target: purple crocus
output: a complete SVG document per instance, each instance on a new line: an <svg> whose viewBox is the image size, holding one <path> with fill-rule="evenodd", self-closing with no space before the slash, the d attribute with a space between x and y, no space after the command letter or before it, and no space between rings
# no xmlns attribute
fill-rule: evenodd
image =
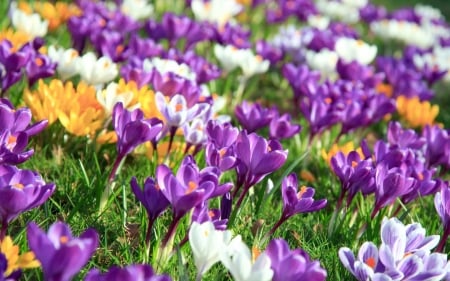
<svg viewBox="0 0 450 281"><path fill-rule="evenodd" d="M114 179L117 168L125 157L135 149L139 145L149 141L155 141L156 136L160 133L163 127L162 121L156 118L144 119L143 113L139 108L131 112L124 108L123 104L119 101L114 107L112 115L112 122L118 139L117 144L118 155L109 179L110 182Z"/></svg>
<svg viewBox="0 0 450 281"><path fill-rule="evenodd" d="M233 193L233 197L235 197L240 188L243 187L242 191L236 206L239 208L240 204L250 188L262 180L267 175L279 169L285 162L287 158L287 151L283 149L280 143L275 140L270 140L268 141L262 137L254 133L249 134L245 131L242 131L237 138L235 147L238 159L238 163L236 167L237 177L237 181L236 188Z"/></svg>
<svg viewBox="0 0 450 281"><path fill-rule="evenodd" d="M292 216L296 214L303 213L314 212L324 208L327 203L327 199L322 199L317 201L313 198L315 191L313 188L304 186L298 189L298 180L296 174L292 173L282 180L282 191L283 207L281 216L279 220L265 236L269 236L273 234L279 226Z"/></svg>
<svg viewBox="0 0 450 281"><path fill-rule="evenodd" d="M56 67L56 63L53 63L51 59L47 56L42 54L35 50L34 53L27 64L25 68L28 81L28 85L31 87L37 80L53 76L55 73Z"/></svg>
<svg viewBox="0 0 450 281"><path fill-rule="evenodd" d="M232 169L235 165L237 160L233 145L236 140L239 133L239 130L228 123L224 124L221 124L214 120L210 120L207 124L206 132L208 136L208 140L205 153L206 155L206 161L208 165L217 167L223 172Z"/></svg>
<svg viewBox="0 0 450 281"><path fill-rule="evenodd" d="M278 115L271 120L269 127L269 134L272 139L279 139L290 138L300 132L302 126L291 123L291 118L290 114L286 113L279 117Z"/></svg>
<svg viewBox="0 0 450 281"><path fill-rule="evenodd" d="M274 273L272 281L287 281L306 280L321 281L326 279L327 274L326 270L321 267L319 261L312 261L307 253L303 249L290 250L288 243L282 239L273 239L268 245L265 252L271 260L271 267Z"/></svg>
<svg viewBox="0 0 450 281"><path fill-rule="evenodd" d="M27 237L30 249L33 251L37 259L41 264L44 275L44 279L50 281L69 281L81 270L93 255L99 243L99 238L97 232L92 229L88 229L78 237L73 237L70 227L62 222L57 222L51 225L47 234L32 221L27 228Z"/></svg>
<svg viewBox="0 0 450 281"><path fill-rule="evenodd" d="M371 158L365 159L361 159L360 155L355 151L351 151L347 156L343 152L339 152L331 158L331 168L341 182L341 193L337 203L336 209L340 209L345 195L347 195L347 207L349 206L357 192L360 191L366 195L374 192L375 187L373 163Z"/></svg>
<svg viewBox="0 0 450 281"><path fill-rule="evenodd" d="M149 177L145 180L144 186L142 190L137 181L134 176L131 181L131 188L136 197L142 204L145 208L147 212L149 220L145 243L149 245L152 228L155 221L168 207L170 203L169 202L161 191L153 178Z"/></svg>
<svg viewBox="0 0 450 281"><path fill-rule="evenodd" d="M227 218L223 218L221 217L222 213L221 210L217 209L209 209L207 204L208 203L204 202L203 203L194 207L192 214L192 219L191 217L192 222L197 222L201 224L205 222L210 221L214 224L215 229L220 230L226 230L227 226L228 219Z"/></svg>
<svg viewBox="0 0 450 281"><path fill-rule="evenodd" d="M414 185L416 180L406 174L406 167L403 163L400 167L396 167L389 169L386 163L381 163L376 167L375 176L375 182L376 186L375 193L375 203L374 208L371 215L373 219L380 209L393 203L397 198L409 193Z"/></svg>
<svg viewBox="0 0 450 281"><path fill-rule="evenodd" d="M23 46L18 50L14 51L11 41L5 39L0 42L0 93L2 94L8 90L11 86L19 81L22 76L21 69L26 65L29 60L32 53L30 46L29 48L30 43Z"/></svg>
<svg viewBox="0 0 450 281"><path fill-rule="evenodd" d="M165 247L170 238L174 235L178 223L183 216L193 208L210 198L223 195L231 189L232 185L228 183L219 185L218 180L220 173L219 169L215 167L207 167L200 171L194 159L190 155L185 157L175 176L172 172L170 168L163 164L158 166L156 170L156 180L162 192L170 203L173 211L173 220L167 234L162 243L162 247Z"/></svg>
<svg viewBox="0 0 450 281"><path fill-rule="evenodd" d="M1 219L0 241L2 240L6 233L9 223L22 213L41 205L52 195L55 190L55 184L51 183L46 184L39 174L30 170L23 170L19 169L14 166L7 166L0 165L0 221Z"/></svg>
<svg viewBox="0 0 450 281"><path fill-rule="evenodd" d="M450 169L450 137L448 131L437 126L426 126L423 131L423 136L426 141L426 147L425 152L426 162L429 167L434 167L440 165L446 170Z"/></svg>
<svg viewBox="0 0 450 281"><path fill-rule="evenodd" d="M251 104L245 101L240 105L236 106L235 113L236 117L241 125L245 129L250 133L252 133L268 125L275 116L275 111L272 109L264 108L258 103Z"/></svg>
<svg viewBox="0 0 450 281"><path fill-rule="evenodd" d="M442 187L440 191L436 193L434 200L434 204L443 226L443 235L438 246L436 250L439 252L443 252L446 243L450 234L450 189L447 184L446 186Z"/></svg>
<svg viewBox="0 0 450 281"><path fill-rule="evenodd" d="M89 271L84 280L85 281L137 281L135 280L144 281L171 281L172 279L167 275L157 275L153 270L151 266L147 264L137 264L133 265L130 265L122 268L117 266L113 266L106 272L102 274L98 269L93 269Z"/></svg>
<svg viewBox="0 0 450 281"><path fill-rule="evenodd" d="M47 126L48 122L47 120L40 121L32 125L30 123L32 116L31 111L27 108L20 108L16 110L10 102L6 99L0 99L0 120L2 121L0 124L0 165L14 165L22 163L32 156L34 152L33 150L24 151L24 150L28 144L28 138L42 131Z"/></svg>
<svg viewBox="0 0 450 281"><path fill-rule="evenodd" d="M383 219L381 230L381 237L382 243L379 249L373 242L366 242L362 245L356 259L351 249L344 247L339 250L339 257L342 263L359 281L374 280L412 280L416 281L425 280L442 280L446 275L448 271L447 256L439 253L431 253L431 249L435 247L439 239L438 235L426 236L425 230L420 224L416 223L405 225L395 217L390 219Z"/></svg>

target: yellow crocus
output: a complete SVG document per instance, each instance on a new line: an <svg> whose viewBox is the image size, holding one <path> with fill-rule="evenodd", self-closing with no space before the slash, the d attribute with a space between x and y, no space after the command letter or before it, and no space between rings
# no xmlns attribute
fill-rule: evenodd
<svg viewBox="0 0 450 281"><path fill-rule="evenodd" d="M0 251L5 257L7 261L7 268L5 272L4 271L4 276L7 276L19 269L35 268L40 266L39 262L35 258L34 252L27 252L19 256L19 247L14 244L10 236L6 236L1 242L0 247Z"/></svg>
<svg viewBox="0 0 450 281"><path fill-rule="evenodd" d="M345 154L346 155L350 153L351 151L355 151L354 143L351 141L340 146L337 144L333 144L331 148L327 153L325 149L321 149L321 155L324 160L330 165L331 161L331 158L339 152L341 152ZM361 148L356 149L356 150L361 157L363 158L363 154Z"/></svg>
<svg viewBox="0 0 450 281"><path fill-rule="evenodd" d="M418 97L408 98L404 96L399 96L396 101L397 101L397 110L399 114L411 127L415 128L420 127L424 127L427 125L433 125L436 118L439 112L439 105L431 105L429 101L425 101L421 102Z"/></svg>
<svg viewBox="0 0 450 281"><path fill-rule="evenodd" d="M33 117L37 120L47 119L50 125L56 121L58 117L57 110L58 112L61 102L61 100L67 91L66 87L70 87L71 86L67 84L65 87L61 80L55 79L52 80L49 85L45 84L45 83L41 78L38 82L38 86L36 90L32 91L28 89L25 90L23 98L27 106L32 111Z"/></svg>
<svg viewBox="0 0 450 281"><path fill-rule="evenodd" d="M96 88L88 85L83 82L80 82L75 89L70 81L66 83L66 91L65 96L61 97L60 104L58 111L58 119L68 132L78 136L94 136L98 130L100 130L105 121L105 113L101 105L96 98Z"/></svg>
<svg viewBox="0 0 450 281"><path fill-rule="evenodd" d="M22 46L31 40L30 36L24 32L20 31L14 31L13 29L9 28L4 30L0 31L0 42L4 40L7 40L11 42L13 51L20 49Z"/></svg>
<svg viewBox="0 0 450 281"><path fill-rule="evenodd" d="M81 11L76 5L63 2L57 2L53 4L49 2L36 2L31 5L28 3L23 1L19 3L18 8L24 12L31 14L33 10L39 14L43 18L49 22L49 30L53 31L57 29L60 25L64 23L72 16L76 16L81 14Z"/></svg>

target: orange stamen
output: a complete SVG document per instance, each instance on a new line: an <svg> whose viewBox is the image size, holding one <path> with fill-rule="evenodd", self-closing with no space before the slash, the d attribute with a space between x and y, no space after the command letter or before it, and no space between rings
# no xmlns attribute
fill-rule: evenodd
<svg viewBox="0 0 450 281"><path fill-rule="evenodd" d="M297 198L300 199L303 197L304 193L308 192L307 191L307 187L306 186L302 186L300 189L300 190L297 194Z"/></svg>
<svg viewBox="0 0 450 281"><path fill-rule="evenodd" d="M183 105L179 103L180 104L176 104L175 107L175 111L178 112L182 111L183 107Z"/></svg>
<svg viewBox="0 0 450 281"><path fill-rule="evenodd" d="M191 180L188 184L188 187L185 194L189 194L195 190L198 186L197 183L196 183L192 181Z"/></svg>
<svg viewBox="0 0 450 281"><path fill-rule="evenodd" d="M365 262L367 265L373 269L375 268L376 262L374 258L373 257L369 257Z"/></svg>
<svg viewBox="0 0 450 281"><path fill-rule="evenodd" d="M41 66L45 63L44 62L40 57L37 57L35 60L36 65L40 67Z"/></svg>
<svg viewBox="0 0 450 281"><path fill-rule="evenodd" d="M23 189L24 187L24 185L20 183L16 183L12 185L13 187L19 189Z"/></svg>
<svg viewBox="0 0 450 281"><path fill-rule="evenodd" d="M67 243L69 240L70 239L66 236L61 236L60 239L60 243L63 244Z"/></svg>

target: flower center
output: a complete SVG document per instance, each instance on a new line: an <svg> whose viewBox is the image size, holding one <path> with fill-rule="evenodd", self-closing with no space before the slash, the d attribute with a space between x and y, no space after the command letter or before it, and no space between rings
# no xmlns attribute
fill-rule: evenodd
<svg viewBox="0 0 450 281"><path fill-rule="evenodd" d="M193 182L194 181L189 181L188 186L188 187L185 194L189 194L193 192L198 186L197 183Z"/></svg>
<svg viewBox="0 0 450 281"><path fill-rule="evenodd" d="M369 257L365 262L367 265L373 269L375 268L376 262L374 257Z"/></svg>
<svg viewBox="0 0 450 281"><path fill-rule="evenodd" d="M180 103L179 103L175 105L175 111L178 112L182 111L183 109L183 105Z"/></svg>
<svg viewBox="0 0 450 281"><path fill-rule="evenodd" d="M6 147L10 150L12 150L16 144L17 138L16 136L10 135L8 138L6 145Z"/></svg>
<svg viewBox="0 0 450 281"><path fill-rule="evenodd" d="M64 236L59 237L61 238L59 239L61 244L66 244L69 240L69 238L68 237L63 235Z"/></svg>
<svg viewBox="0 0 450 281"><path fill-rule="evenodd" d="M16 183L12 185L13 187L19 189L23 189L24 187L24 185L20 183Z"/></svg>
<svg viewBox="0 0 450 281"><path fill-rule="evenodd" d="M305 192L306 194L307 188L306 186L302 186L300 189L300 190L297 194L297 198L300 199L303 197L303 196Z"/></svg>
<svg viewBox="0 0 450 281"><path fill-rule="evenodd" d="M35 64L40 67L41 66L44 64L44 60L43 62L42 58L38 57L35 59Z"/></svg>

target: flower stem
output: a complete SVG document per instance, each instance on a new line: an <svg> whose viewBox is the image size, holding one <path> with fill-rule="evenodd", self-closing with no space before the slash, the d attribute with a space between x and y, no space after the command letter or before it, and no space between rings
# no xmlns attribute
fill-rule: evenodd
<svg viewBox="0 0 450 281"><path fill-rule="evenodd" d="M165 248L167 245L167 244L175 234L177 226L181 218L182 217L174 217L174 218L163 240L162 239L161 248Z"/></svg>
<svg viewBox="0 0 450 281"><path fill-rule="evenodd" d="M444 233L439 242L438 246L436 248L436 252L438 252L443 253L445 246L446 243L450 234L450 227L446 226L448 227L444 227Z"/></svg>
<svg viewBox="0 0 450 281"><path fill-rule="evenodd" d="M263 241L264 241L271 237L275 232L275 231L290 217L283 213L280 218L277 222L265 235L262 240Z"/></svg>
<svg viewBox="0 0 450 281"><path fill-rule="evenodd" d="M0 232L0 243L5 238L8 226L8 223L6 219L5 218L2 222Z"/></svg>
<svg viewBox="0 0 450 281"><path fill-rule="evenodd" d="M126 155L118 155L114 163L111 171L108 178L108 182L107 185L104 190L101 197L99 207L99 212L103 212L105 208L108 201L109 197L113 190L115 186L115 179L125 158Z"/></svg>

